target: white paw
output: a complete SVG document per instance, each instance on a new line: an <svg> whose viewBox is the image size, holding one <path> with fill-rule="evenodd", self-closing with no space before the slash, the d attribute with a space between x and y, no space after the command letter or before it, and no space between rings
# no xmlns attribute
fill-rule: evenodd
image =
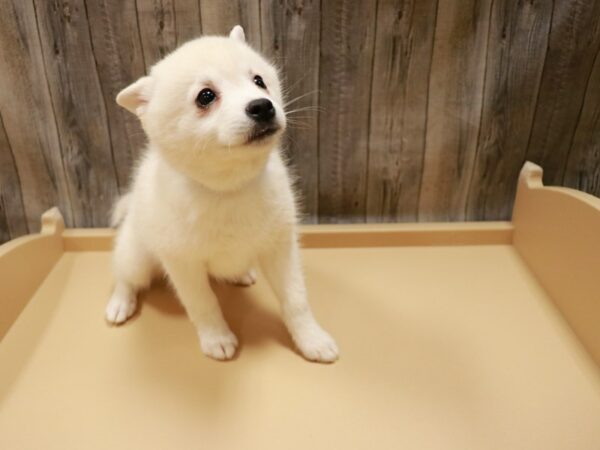
<svg viewBox="0 0 600 450"><path fill-rule="evenodd" d="M238 286L247 287L254 285L256 283L257 277L256 272L252 269L245 274L239 277L232 280L231 283Z"/></svg>
<svg viewBox="0 0 600 450"><path fill-rule="evenodd" d="M203 353L214 359L221 360L226 360L230 359L234 356L238 343L236 336L230 331L230 330L227 329L223 330L214 330L202 332L199 332L200 343Z"/></svg>
<svg viewBox="0 0 600 450"><path fill-rule="evenodd" d="M106 307L105 313L105 317L108 322L112 324L120 324L124 322L133 315L136 309L137 303L136 299L134 295L125 295L115 292L111 297Z"/></svg>
<svg viewBox="0 0 600 450"><path fill-rule="evenodd" d="M302 329L294 331L293 338L296 345L305 358L312 361L329 363L338 359L339 351L336 343L331 336L316 324L312 324Z"/></svg>

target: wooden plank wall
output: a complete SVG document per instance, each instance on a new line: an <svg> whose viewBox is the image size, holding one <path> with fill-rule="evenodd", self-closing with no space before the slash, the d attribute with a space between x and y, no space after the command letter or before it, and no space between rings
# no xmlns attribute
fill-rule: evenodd
<svg viewBox="0 0 600 450"><path fill-rule="evenodd" d="M544 166L547 183L568 185L600 196L600 0L326 0L0 0L0 242L38 229L41 212L55 204L60 207L69 226L106 226L113 199L127 188L131 169L146 140L136 118L114 104L116 92L147 72L151 65L184 41L203 34L225 34L238 22L244 26L248 40L280 66L290 98L302 97L294 103L285 147L302 196L305 222L372 222L509 219L519 169L527 158Z"/></svg>

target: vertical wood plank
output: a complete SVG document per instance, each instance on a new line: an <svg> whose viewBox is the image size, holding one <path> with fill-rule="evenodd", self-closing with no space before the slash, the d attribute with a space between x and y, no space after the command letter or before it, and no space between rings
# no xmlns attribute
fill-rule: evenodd
<svg viewBox="0 0 600 450"><path fill-rule="evenodd" d="M138 20L144 56L147 69L164 57L178 46L189 40L201 36L201 21L200 6L197 0L136 0Z"/></svg>
<svg viewBox="0 0 600 450"><path fill-rule="evenodd" d="M178 46L192 39L200 37L202 32L201 27L201 17L199 0L174 0L174 8L176 28L176 41Z"/></svg>
<svg viewBox="0 0 600 450"><path fill-rule="evenodd" d="M600 45L600 1L576 0L555 1L547 54L538 99L533 126L526 158L544 167L544 179L546 184L558 184L562 182L569 152L583 104L587 83L591 73L594 60Z"/></svg>
<svg viewBox="0 0 600 450"><path fill-rule="evenodd" d="M117 177L111 148L110 131L92 49L89 25L83 0L57 0L49 1L35 0L36 12L39 27L47 77L63 152L64 163L73 207L73 225L78 226L102 226L107 224L113 202L118 193Z"/></svg>
<svg viewBox="0 0 600 450"><path fill-rule="evenodd" d="M492 10L487 58L481 127L477 144L477 155L469 192L469 199L467 207L467 218L471 220L505 220L510 218L517 181L526 153L544 61L552 12L552 4L544 0L517 2L509 0L495 0Z"/></svg>
<svg viewBox="0 0 600 450"><path fill-rule="evenodd" d="M319 82L320 86L319 143L319 221L324 222L364 222L366 218L366 194L368 139L370 96L375 28L376 2L355 2L348 0L334 0L322 2L321 51Z"/></svg>
<svg viewBox="0 0 600 450"><path fill-rule="evenodd" d="M0 244L11 239L28 233L28 229L24 206L22 200L21 185L12 149L8 140L3 123L2 117L0 117Z"/></svg>
<svg viewBox="0 0 600 450"><path fill-rule="evenodd" d="M462 2L439 1L430 81L426 143L423 174L421 182L419 204L419 221L433 221L464 220L470 178L473 167L480 121L490 7L491 0L466 0Z"/></svg>
<svg viewBox="0 0 600 450"><path fill-rule="evenodd" d="M430 71L436 16L437 0L379 0L373 71L370 124L367 211L367 222L380 222L412 221L417 220L419 188L421 179L427 117L428 86L428 75Z"/></svg>
<svg viewBox="0 0 600 450"><path fill-rule="evenodd" d="M108 0L87 0L86 4L92 41L93 50L97 64L98 75L107 112L110 130L110 136L118 178L118 183L121 193L127 188L133 162L144 145L145 138L137 117L117 105L115 99L118 92L145 74L145 67L134 2L116 2Z"/></svg>
<svg viewBox="0 0 600 450"><path fill-rule="evenodd" d="M11 234L8 223L9 217L8 215L11 208L6 206L3 195L3 188L0 184L0 245L10 240L11 238ZM0 158L2 157L0 154Z"/></svg>
<svg viewBox="0 0 600 450"><path fill-rule="evenodd" d="M20 1L0 0L0 7L3 12L0 16L0 60L3 66L0 72L0 113L3 118L3 127L13 152L15 165L20 175L22 197L28 228L32 231L37 231L40 217L45 210L53 206L59 206L68 225L73 225L70 197L63 164L59 139L45 72L33 3L32 1ZM21 213L11 205L5 212L10 218L13 214L18 222ZM14 179L7 179L4 183L16 182Z"/></svg>
<svg viewBox="0 0 600 450"><path fill-rule="evenodd" d="M580 119L577 125L571 146L563 184L595 195L600 197L600 54L596 53L593 69L588 82L583 106Z"/></svg>
<svg viewBox="0 0 600 450"><path fill-rule="evenodd" d="M177 47L177 37L175 19L175 13L172 0L136 0L138 20L143 53L147 72L157 62Z"/></svg>
<svg viewBox="0 0 600 450"><path fill-rule="evenodd" d="M289 158L292 170L296 177L296 185L302 199L301 210L303 214L304 222L316 222L318 213L318 141L319 67L320 13L320 2L316 0L261 0L262 48L264 53L273 60L277 62L287 95L285 100L293 102L286 109L292 112L288 116L288 130L286 136L286 154Z"/></svg>
<svg viewBox="0 0 600 450"><path fill-rule="evenodd" d="M203 33L209 35L227 35L233 27L238 24L244 28L247 41L257 50L262 49L261 39L260 0L229 0L225 2L218 0L200 0Z"/></svg>

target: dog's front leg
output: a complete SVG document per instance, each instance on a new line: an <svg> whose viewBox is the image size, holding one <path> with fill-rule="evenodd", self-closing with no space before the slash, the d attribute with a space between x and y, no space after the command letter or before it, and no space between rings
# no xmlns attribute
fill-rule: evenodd
<svg viewBox="0 0 600 450"><path fill-rule="evenodd" d="M184 306L191 321L196 326L202 350L206 355L219 360L230 359L234 354L238 343L236 336L232 333L223 317L218 300L210 285L208 273L205 267L198 267L198 264L171 260L163 262L165 269L173 284L181 301Z"/></svg>
<svg viewBox="0 0 600 450"><path fill-rule="evenodd" d="M280 240L267 252L261 255L260 262L264 273L280 302L284 321L297 347L307 359L322 362L332 362L338 358L338 348L332 337L320 327L313 315L307 299L306 290L300 261L298 245L294 236L290 233Z"/></svg>

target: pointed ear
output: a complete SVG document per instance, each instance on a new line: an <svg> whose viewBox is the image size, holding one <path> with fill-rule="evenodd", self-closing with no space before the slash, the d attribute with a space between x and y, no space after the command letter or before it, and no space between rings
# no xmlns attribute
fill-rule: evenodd
<svg viewBox="0 0 600 450"><path fill-rule="evenodd" d="M116 102L121 106L133 113L139 116L143 113L150 99L153 81L150 76L143 76L135 82L124 89L117 95Z"/></svg>
<svg viewBox="0 0 600 450"><path fill-rule="evenodd" d="M233 39L241 42L245 42L245 34L243 28L239 25L235 25L232 29L229 35L229 37Z"/></svg>

